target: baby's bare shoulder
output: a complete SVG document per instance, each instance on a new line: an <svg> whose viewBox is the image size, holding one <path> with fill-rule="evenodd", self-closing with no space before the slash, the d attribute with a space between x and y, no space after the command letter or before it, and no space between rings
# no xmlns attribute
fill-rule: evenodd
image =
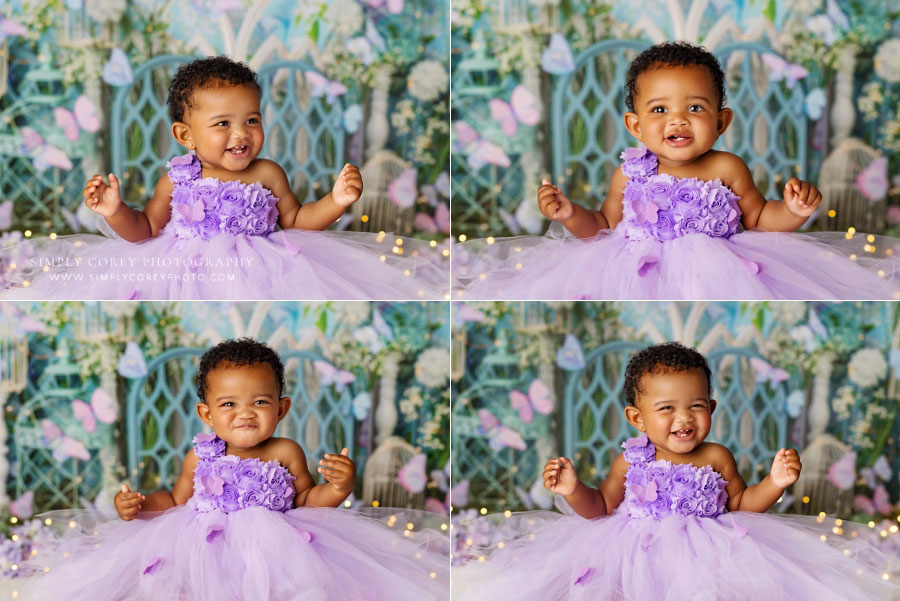
<svg viewBox="0 0 900 601"><path fill-rule="evenodd" d="M717 177L728 186L735 181L741 180L750 175L750 170L742 158L735 154L724 151L711 151L708 156L704 165L707 169L715 172Z"/></svg>

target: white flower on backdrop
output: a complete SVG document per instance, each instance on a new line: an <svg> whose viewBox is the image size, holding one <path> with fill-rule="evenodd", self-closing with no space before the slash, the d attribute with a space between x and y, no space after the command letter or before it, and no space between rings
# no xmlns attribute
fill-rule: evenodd
<svg viewBox="0 0 900 601"><path fill-rule="evenodd" d="M416 64L411 71L408 78L408 90L413 97L421 101L426 102L435 100L447 89L449 76L446 69L440 62L432 60L425 60Z"/></svg>

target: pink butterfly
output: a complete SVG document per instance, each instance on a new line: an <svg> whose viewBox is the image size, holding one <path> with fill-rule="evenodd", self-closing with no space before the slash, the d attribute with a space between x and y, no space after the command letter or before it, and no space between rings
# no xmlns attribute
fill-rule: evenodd
<svg viewBox="0 0 900 601"><path fill-rule="evenodd" d="M10 513L23 520L33 516L33 505L34 493L31 491L27 491L17 499L9 504L9 509Z"/></svg>
<svg viewBox="0 0 900 601"><path fill-rule="evenodd" d="M482 138L471 125L463 121L455 121L454 126L454 133L456 134L455 149L467 157L467 162L472 168L477 170L487 164L502 167L508 167L512 164L510 158L500 146Z"/></svg>
<svg viewBox="0 0 900 601"><path fill-rule="evenodd" d="M100 125L100 121L95 106L86 95L82 94L76 100L72 111L62 107L58 107L54 108L54 117L57 125L62 128L67 139L73 142L77 141L80 135L80 129L92 133L99 131Z"/></svg>
<svg viewBox="0 0 900 601"><path fill-rule="evenodd" d="M401 208L406 209L410 208L414 205L418 195L416 186L417 176L417 169L413 168L403 171L397 178L392 181L387 190L388 196L394 204Z"/></svg>
<svg viewBox="0 0 900 601"><path fill-rule="evenodd" d="M527 446L521 434L504 425L500 424L498 418L491 412L485 409L479 409L478 413L481 423L481 432L489 437L489 445L495 452L507 447L522 451L526 450Z"/></svg>
<svg viewBox="0 0 900 601"><path fill-rule="evenodd" d="M455 305L456 311L452 323L456 324L460 323L471 322L483 323L486 319L486 316L481 311L470 305L463 303L459 303Z"/></svg>
<svg viewBox="0 0 900 601"><path fill-rule="evenodd" d="M0 204L0 231L9 229L12 225L12 214L13 204L12 200L8 200Z"/></svg>
<svg viewBox="0 0 900 601"><path fill-rule="evenodd" d="M888 493L884 486L879 484L875 489L871 499L862 495L856 495L854 499L854 508L863 513L871 515L878 514L890 515L893 509L889 499Z"/></svg>
<svg viewBox="0 0 900 601"><path fill-rule="evenodd" d="M72 407L75 418L79 420L86 432L91 433L96 431L98 418L102 423L109 424L113 423L117 417L117 413L115 404L107 392L102 388L96 388L92 394L90 405L79 399L73 400Z"/></svg>
<svg viewBox="0 0 900 601"><path fill-rule="evenodd" d="M788 88L793 88L797 81L805 77L809 74L808 70L800 65L789 63L782 58L772 53L765 53L760 57L770 70L770 81L776 82L784 79Z"/></svg>
<svg viewBox="0 0 900 601"><path fill-rule="evenodd" d="M657 485L655 481L651 481L648 485L645 486L633 484L630 488L640 504L644 504L651 503L657 500L658 496Z"/></svg>
<svg viewBox="0 0 900 601"><path fill-rule="evenodd" d="M773 386L780 382L783 382L789 379L789 374L785 369L775 367L763 360L758 358L750 358L750 363L757 372L756 382L763 382L767 381Z"/></svg>
<svg viewBox="0 0 900 601"><path fill-rule="evenodd" d="M865 168L858 176L856 180L856 188L867 198L872 201L880 201L884 199L887 193L889 186L889 182L887 177L888 157L881 157L876 159Z"/></svg>
<svg viewBox="0 0 900 601"><path fill-rule="evenodd" d="M426 461L425 454L419 453L409 460L405 465L401 467L397 474L397 480L404 489L415 494L421 493L424 489L427 482L427 478L425 469Z"/></svg>
<svg viewBox="0 0 900 601"><path fill-rule="evenodd" d="M315 369L319 372L321 379L322 386L327 386L334 384L338 392L344 391L345 386L355 381L355 376L350 372L346 370L340 370L333 365L325 361L319 360L313 361Z"/></svg>
<svg viewBox="0 0 900 601"><path fill-rule="evenodd" d="M506 136L514 136L518 130L518 123L528 126L535 126L540 120L540 112L535 97L524 85L520 84L514 88L509 103L498 98L491 99L489 105L492 118L500 123L501 129Z"/></svg>
<svg viewBox="0 0 900 601"><path fill-rule="evenodd" d="M447 504L456 507L464 507L468 504L469 498L469 479L465 479L454 485L448 492L447 499Z"/></svg>
<svg viewBox="0 0 900 601"><path fill-rule="evenodd" d="M0 43L7 37L12 36L23 36L27 34L27 29L21 24L1 16L0 17Z"/></svg>
<svg viewBox="0 0 900 601"><path fill-rule="evenodd" d="M425 213L417 213L414 219L414 223L417 229L430 233L436 233L439 231L445 233L449 233L450 229L450 212L446 203L437 204L434 217L432 217Z"/></svg>
<svg viewBox="0 0 900 601"><path fill-rule="evenodd" d="M632 203L632 207L636 215L636 223L648 223L653 224L657 223L659 207L652 201L645 202L636 202Z"/></svg>
<svg viewBox="0 0 900 601"><path fill-rule="evenodd" d="M313 71L306 71L305 75L308 82L312 87L311 94L314 97L326 96L329 103L333 103L338 97L346 93L348 89L344 85L329 79L317 72Z"/></svg>
<svg viewBox="0 0 900 601"><path fill-rule="evenodd" d="M510 397L511 406L517 411L522 422L530 424L533 420L535 410L542 415L548 415L552 412L554 405L550 391L540 379L536 379L531 382L527 395L519 390L510 390Z"/></svg>
<svg viewBox="0 0 900 601"><path fill-rule="evenodd" d="M175 208L185 221L189 224L202 222L205 216L205 206L202 200L197 200L193 205L189 205L182 203L177 204Z"/></svg>
<svg viewBox="0 0 900 601"><path fill-rule="evenodd" d="M855 483L857 475L855 470L857 456L855 452L849 452L844 455L829 468L828 473L828 477L832 484L842 490L847 490L853 487Z"/></svg>
<svg viewBox="0 0 900 601"><path fill-rule="evenodd" d="M21 132L24 140L26 152L31 156L34 161L35 168L39 171L43 171L49 167L53 167L65 170L70 170L73 166L72 162L64 152L58 148L46 143L40 135L31 127L27 126L21 128Z"/></svg>
<svg viewBox="0 0 900 601"><path fill-rule="evenodd" d="M394 14L398 14L402 12L404 7L404 0L366 0L366 3L373 8L379 8L386 6L389 13Z"/></svg>
<svg viewBox="0 0 900 601"><path fill-rule="evenodd" d="M57 462L62 463L66 458L70 457L86 461L90 460L90 455L83 443L63 433L61 429L53 422L45 418L40 422L46 442L53 451L52 455Z"/></svg>

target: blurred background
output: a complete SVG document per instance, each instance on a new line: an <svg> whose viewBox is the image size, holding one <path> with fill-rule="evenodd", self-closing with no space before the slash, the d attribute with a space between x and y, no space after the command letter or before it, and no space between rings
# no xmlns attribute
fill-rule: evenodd
<svg viewBox="0 0 900 601"><path fill-rule="evenodd" d="M624 128L624 85L628 64L639 52L656 43L678 40L701 44L716 55L726 72L727 105L735 111L735 120L715 147L739 154L751 167L757 185L769 199L780 199L784 181L793 176L813 182L823 193L823 205L805 226L817 230L900 234L900 72L896 58L900 45L900 1L860 2L849 0L654 0L638 3L619 0L453 0L451 14L453 235L462 239L544 232L547 225L537 208L536 191L543 177L551 178L572 199L596 209L605 197L609 179L626 147L638 144Z"/></svg>

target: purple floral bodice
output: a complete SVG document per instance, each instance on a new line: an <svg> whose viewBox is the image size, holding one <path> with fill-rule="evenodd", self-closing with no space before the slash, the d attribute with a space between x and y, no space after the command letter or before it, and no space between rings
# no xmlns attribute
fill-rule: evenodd
<svg viewBox="0 0 900 601"><path fill-rule="evenodd" d="M624 175L630 179L625 186L623 205L623 219L618 228L631 242L651 238L663 242L691 234L701 233L711 237L729 237L738 232L741 215L737 196L719 180L703 181L696 178L677 178L669 174L657 174L658 158L645 147L627 148L622 154Z"/></svg>
<svg viewBox="0 0 900 601"><path fill-rule="evenodd" d="M200 512L218 510L228 513L251 507L258 506L277 511L287 511L292 508L295 491L293 484L295 477L284 467L274 460L265 462L254 458L244 458L225 454L226 443L214 434L198 434L193 440L195 453L199 461L194 474L194 493L187 505Z"/></svg>
<svg viewBox="0 0 900 601"><path fill-rule="evenodd" d="M220 234L266 236L274 231L278 217L277 198L259 183L247 184L237 181L222 182L214 178L201 178L201 163L195 154L192 153L174 158L167 163L169 178L174 185L171 200L171 219L162 232L173 234L180 239L200 238L209 239Z"/></svg>
<svg viewBox="0 0 900 601"><path fill-rule="evenodd" d="M675 465L666 460L655 460L656 450L645 434L623 442L624 456L629 465L626 475L626 492L623 504L630 517L638 519L650 517L657 520L673 514L686 516L715 517L723 513L727 498L725 489L727 482L709 464L699 468L690 464Z"/></svg>

